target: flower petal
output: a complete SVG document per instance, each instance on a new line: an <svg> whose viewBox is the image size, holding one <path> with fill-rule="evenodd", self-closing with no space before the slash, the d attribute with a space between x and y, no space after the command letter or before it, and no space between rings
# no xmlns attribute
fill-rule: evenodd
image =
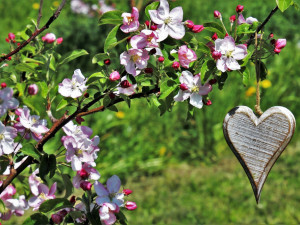
<svg viewBox="0 0 300 225"><path fill-rule="evenodd" d="M203 107L202 96L197 93L193 93L190 98L190 104L200 109Z"/></svg>

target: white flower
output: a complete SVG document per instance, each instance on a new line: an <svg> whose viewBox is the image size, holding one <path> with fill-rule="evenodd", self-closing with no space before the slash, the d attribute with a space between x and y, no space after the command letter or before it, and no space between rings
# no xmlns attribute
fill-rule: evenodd
<svg viewBox="0 0 300 225"><path fill-rule="evenodd" d="M217 60L217 69L223 72L227 71L228 69L233 70L239 70L240 66L237 60L241 60L245 58L247 55L247 48L246 46L242 44L235 46L235 42L233 38L230 36L228 36L223 39L217 39L215 42L215 51L219 52L222 54L221 58Z"/></svg>
<svg viewBox="0 0 300 225"><path fill-rule="evenodd" d="M9 154L13 152L14 150L14 139L17 135L17 131L15 128L11 127L5 127L1 121L0 122L0 156L4 154Z"/></svg>
<svg viewBox="0 0 300 225"><path fill-rule="evenodd" d="M85 86L86 80L82 73L80 69L76 69L78 70L75 70L73 76L72 75L72 80L68 79L64 79L63 82L59 84L58 92L63 96L66 97L77 98L81 96L82 96L83 92L87 90L87 86Z"/></svg>
<svg viewBox="0 0 300 225"><path fill-rule="evenodd" d="M13 98L13 92L12 88L8 88L8 87L1 90L0 91L0 117L4 115L7 111L9 109L16 109L18 107L19 103L17 99Z"/></svg>
<svg viewBox="0 0 300 225"><path fill-rule="evenodd" d="M168 36L169 34L172 38L176 39L180 39L183 38L185 34L185 30L184 26L182 22L183 18L183 12L182 7L177 7L171 10L171 12L170 13L168 1L166 0L160 0L160 5L158 9L156 10L149 10L149 14L152 21L156 24L158 24L158 42L165 40Z"/></svg>

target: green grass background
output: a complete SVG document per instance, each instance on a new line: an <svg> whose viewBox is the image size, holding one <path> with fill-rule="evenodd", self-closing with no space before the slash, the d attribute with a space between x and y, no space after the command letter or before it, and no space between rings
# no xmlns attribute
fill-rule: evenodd
<svg viewBox="0 0 300 225"><path fill-rule="evenodd" d="M148 105L147 100L134 100L131 109L120 103L119 108L122 113L102 112L89 117L84 125L92 126L95 134L101 137L99 158L97 167L101 173L103 182L113 174L119 175L123 181L124 187L132 189L133 193L129 199L138 203L138 209L133 212L126 212L130 224L296 224L300 223L300 175L300 147L298 127L290 144L274 166L263 189L260 203L256 205L250 184L244 172L225 142L222 132L223 118L230 109L238 105L246 105L254 109L255 99L254 95L249 97L245 94L249 87L254 86L255 75L252 69L251 84L247 87L243 87L241 77L231 73L222 92L215 88L211 96L213 105L196 111L194 119L186 121L186 104L182 103L176 104L172 111L160 117L157 108ZM272 84L271 88L262 89L262 110L277 105L285 106L293 112L298 122L300 117L300 49L299 12L290 7L284 14L277 12L265 28L266 34L273 32L276 38L287 38L287 45L280 55L264 60L269 70L267 78ZM90 63L93 55L102 51L104 40L111 27L97 27L97 18L90 18L73 14L67 5L58 20L53 23L48 31L64 38L64 43L58 48L61 53L74 49L83 48L90 52L89 56L82 57L64 68L59 77L70 77L75 69L80 68L85 76L97 71L97 67ZM214 20L213 11L218 10L222 13L224 22L229 27L228 18L235 13L236 4L243 4L245 8L244 17L253 16L262 21L275 6L275 0L259 1L237 1L225 0L221 1L187 0L181 2L184 9L184 19L190 19L199 24ZM11 0L9 1L0 1L1 20L0 43L0 53L8 52L8 45L4 40L9 32L16 32L22 29L29 23L31 18L36 18L38 12L32 7L36 0ZM46 0L41 25L49 18L54 1ZM116 3L117 8L126 11L130 11L127 1L110 1ZM3 224L21 224L19 217ZM49 152L58 139L52 141L45 147ZM198 36L212 35L205 31Z"/></svg>

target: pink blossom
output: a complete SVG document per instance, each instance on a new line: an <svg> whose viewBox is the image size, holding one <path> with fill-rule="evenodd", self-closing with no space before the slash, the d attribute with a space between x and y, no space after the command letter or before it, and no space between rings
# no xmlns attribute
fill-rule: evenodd
<svg viewBox="0 0 300 225"><path fill-rule="evenodd" d="M8 220L10 216L8 216L13 214L17 216L23 216L26 209L27 210L29 208L28 203L25 199L25 196L20 194L19 199L7 199L4 203L7 209L9 209L9 212L1 219L6 220Z"/></svg>
<svg viewBox="0 0 300 225"><path fill-rule="evenodd" d="M176 61L174 63L173 61L172 67L176 70L180 68L180 63Z"/></svg>
<svg viewBox="0 0 300 225"><path fill-rule="evenodd" d="M7 111L9 109L16 109L18 107L19 103L17 99L13 98L13 92L12 88L9 88L7 87L1 90L0 91L0 117L4 115Z"/></svg>
<svg viewBox="0 0 300 225"><path fill-rule="evenodd" d="M190 20L186 20L188 21L185 21L185 25L190 29L193 29L194 23L194 22Z"/></svg>
<svg viewBox="0 0 300 225"><path fill-rule="evenodd" d="M78 69L76 70L75 70L71 80L67 78L62 81L63 82L59 84L58 92L63 96L66 97L77 98L81 96L87 89L86 82L87 81L81 72L81 71L82 70Z"/></svg>
<svg viewBox="0 0 300 225"><path fill-rule="evenodd" d="M124 193L119 193L121 182L118 176L114 175L108 179L106 185L107 186L105 189L104 185L97 181L94 183L94 187L96 192L98 196L96 199L96 203L100 206L101 206L105 203L107 203L109 202L117 204L117 206L122 207L124 204Z"/></svg>
<svg viewBox="0 0 300 225"><path fill-rule="evenodd" d="M123 191L121 192L125 193L123 194L127 196L131 194L132 192L132 190L128 189L123 189Z"/></svg>
<svg viewBox="0 0 300 225"><path fill-rule="evenodd" d="M198 33L204 30L204 26L202 25L194 25L192 29L193 34L194 33Z"/></svg>
<svg viewBox="0 0 300 225"><path fill-rule="evenodd" d="M15 38L15 34L14 33L10 33L9 32L8 37L10 40L14 40Z"/></svg>
<svg viewBox="0 0 300 225"><path fill-rule="evenodd" d="M137 31L139 28L139 20L138 22L139 16L139 12L137 8L135 7L133 7L131 13L122 13L123 21L123 25L119 28L125 33L127 33Z"/></svg>
<svg viewBox="0 0 300 225"><path fill-rule="evenodd" d="M132 210L131 211L136 209L137 208L137 204L136 203L131 201L127 201L125 204L125 208L128 210Z"/></svg>
<svg viewBox="0 0 300 225"><path fill-rule="evenodd" d="M15 128L8 126L6 128L0 120L0 156L2 156L4 154L10 154L13 152L14 152L15 143L14 142L14 138L17 137L17 131Z"/></svg>
<svg viewBox="0 0 300 225"><path fill-rule="evenodd" d="M275 48L280 49L284 48L286 45L286 39L277 39L275 42Z"/></svg>
<svg viewBox="0 0 300 225"><path fill-rule="evenodd" d="M71 0L71 10L76 13L81 14L87 15L88 14L90 10L90 6L82 1L83 0Z"/></svg>
<svg viewBox="0 0 300 225"><path fill-rule="evenodd" d="M180 63L182 67L187 68L189 68L189 64L192 62L197 60L197 57L195 53L192 49L190 49L185 45L184 45L180 47L178 51L178 58Z"/></svg>
<svg viewBox="0 0 300 225"><path fill-rule="evenodd" d="M227 71L228 69L233 70L239 70L240 66L237 60L241 60L245 58L247 55L247 48L245 45L241 44L236 46L234 39L230 36L228 36L223 39L217 39L215 42L215 51L219 52L223 55L217 61L217 69L223 72Z"/></svg>
<svg viewBox="0 0 300 225"><path fill-rule="evenodd" d="M166 39L169 35L173 38L178 40L183 38L185 34L185 32L184 23L182 22L183 18L183 12L182 7L177 7L173 9L170 12L169 5L169 4L167 0L160 0L160 5L158 9L156 10L149 10L149 14L151 19L154 23L158 25L158 40L156 41L160 42Z"/></svg>
<svg viewBox="0 0 300 225"><path fill-rule="evenodd" d="M242 14L240 14L237 21L238 25L245 24L243 23L252 24L255 22L259 22L258 21L256 18L250 17L246 18L246 21Z"/></svg>
<svg viewBox="0 0 300 225"><path fill-rule="evenodd" d="M61 44L63 42L63 38L61 36L60 38L57 38L56 42L58 43L56 44Z"/></svg>
<svg viewBox="0 0 300 225"><path fill-rule="evenodd" d="M38 86L36 84L32 84L28 86L28 94L31 95L36 95L38 91Z"/></svg>
<svg viewBox="0 0 300 225"><path fill-rule="evenodd" d="M99 172L88 163L84 163L81 170L77 171L76 176L74 177L72 182L75 188L79 188L81 183L86 180L98 180L100 179L100 175Z"/></svg>
<svg viewBox="0 0 300 225"><path fill-rule="evenodd" d="M158 37L157 32L150 30L145 30L147 29L143 30L142 30L140 34L138 35L133 36L130 41L131 46L136 49L142 49L146 47L151 48L151 47L153 48L158 47L158 45L157 41Z"/></svg>
<svg viewBox="0 0 300 225"><path fill-rule="evenodd" d="M110 75L109 77L110 81L116 81L120 79L120 75L118 71L113 71Z"/></svg>
<svg viewBox="0 0 300 225"><path fill-rule="evenodd" d="M216 10L214 12L214 17L217 18L221 18L222 16L220 12Z"/></svg>
<svg viewBox="0 0 300 225"><path fill-rule="evenodd" d="M116 221L116 217L114 213L119 213L119 209L118 205L117 205L113 203L104 203L99 210L99 212L100 220L106 225L111 225L115 223Z"/></svg>
<svg viewBox="0 0 300 225"><path fill-rule="evenodd" d="M100 8L100 13L102 13L102 14L106 12L115 10L116 9L112 6L110 6L104 3L106 2L104 0L100 0L99 2Z"/></svg>
<svg viewBox="0 0 300 225"><path fill-rule="evenodd" d="M11 185L9 185L4 189L0 195L0 199L4 201L8 200L6 199L11 199L12 196L16 194L16 190L14 186L10 184ZM3 182L4 181L0 181L0 186L2 186Z"/></svg>
<svg viewBox="0 0 300 225"><path fill-rule="evenodd" d="M49 44L53 43L56 39L56 38L55 34L51 33L47 33L46 35L42 37L42 41L48 43Z"/></svg>
<svg viewBox="0 0 300 225"><path fill-rule="evenodd" d="M239 13L240 13L244 10L244 6L242 5L238 5L236 8L236 12Z"/></svg>
<svg viewBox="0 0 300 225"><path fill-rule="evenodd" d="M235 19L236 21L236 16L234 15L232 15L229 19L231 23L234 23Z"/></svg>
<svg viewBox="0 0 300 225"><path fill-rule="evenodd" d="M120 56L120 63L125 66L126 71L134 76L138 76L141 71L141 69L143 69L147 67L147 63L149 59L149 56L147 51L143 49L130 49L127 51L123 52Z"/></svg>
<svg viewBox="0 0 300 225"><path fill-rule="evenodd" d="M80 187L85 191L87 191L91 190L92 186L92 184L88 181L83 181L80 183Z"/></svg>
<svg viewBox="0 0 300 225"><path fill-rule="evenodd" d="M127 79L125 75L124 77L122 77L121 81L118 86L117 89L118 91L115 92L116 95L122 94L129 95L127 96L134 94L135 92L135 90L137 86L137 84L131 84Z"/></svg>
<svg viewBox="0 0 300 225"><path fill-rule="evenodd" d="M199 74L194 76L193 75L190 71L183 71L181 76L180 76L179 80L181 84L185 84L182 89L180 85L180 89L178 93L174 98L175 101L179 101L181 102L189 98L190 98L190 104L200 109L201 108L203 107L202 96L207 94L212 90L212 86L208 83L207 83L203 85L202 86L200 76Z"/></svg>

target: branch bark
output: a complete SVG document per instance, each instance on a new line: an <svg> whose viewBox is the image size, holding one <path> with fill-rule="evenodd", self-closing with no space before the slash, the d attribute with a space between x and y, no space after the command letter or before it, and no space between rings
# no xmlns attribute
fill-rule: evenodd
<svg viewBox="0 0 300 225"><path fill-rule="evenodd" d="M27 45L37 36L45 30L48 29L51 24L57 19L60 14L60 13L66 2L66 0L62 0L61 4L60 5L53 15L51 16L47 22L41 29L37 29L32 35L29 39L24 42L18 47L6 55L0 58L0 63L17 53L23 48Z"/></svg>
<svg viewBox="0 0 300 225"><path fill-rule="evenodd" d="M43 4L43 0L40 0L40 4L38 16L37 21L37 28L35 29L39 29L40 19L41 21L42 15L42 10Z"/></svg>

